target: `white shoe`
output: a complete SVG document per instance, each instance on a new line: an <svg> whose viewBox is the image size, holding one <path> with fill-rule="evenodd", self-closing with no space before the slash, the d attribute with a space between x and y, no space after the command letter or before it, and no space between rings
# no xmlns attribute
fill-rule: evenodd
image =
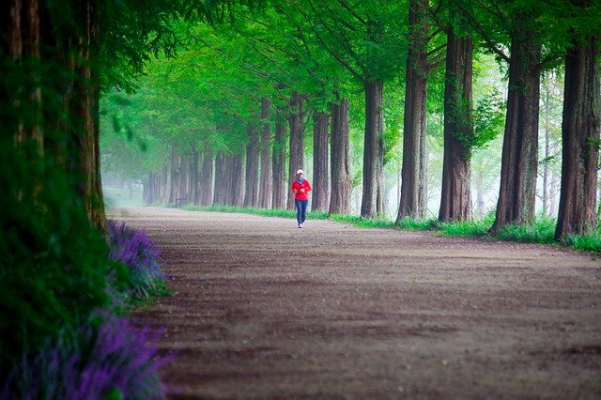
<svg viewBox="0 0 601 400"><path fill-rule="evenodd" d="M302 228L302 224L298 224L298 228Z"/></svg>

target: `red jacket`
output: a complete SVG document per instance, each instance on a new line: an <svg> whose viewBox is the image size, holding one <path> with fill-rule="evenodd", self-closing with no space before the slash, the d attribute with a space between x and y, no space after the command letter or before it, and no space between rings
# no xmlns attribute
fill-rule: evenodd
<svg viewBox="0 0 601 400"><path fill-rule="evenodd" d="M292 190L295 194L295 199L300 200L308 200L308 192L312 190L312 188L309 182L305 179L300 184L296 178L293 182L292 186Z"/></svg>

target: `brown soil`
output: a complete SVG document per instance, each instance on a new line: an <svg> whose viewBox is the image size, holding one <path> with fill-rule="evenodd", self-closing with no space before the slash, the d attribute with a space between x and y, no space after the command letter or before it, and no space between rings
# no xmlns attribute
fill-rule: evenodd
<svg viewBox="0 0 601 400"><path fill-rule="evenodd" d="M406 398L601 398L601 262L594 256L543 246L441 237L430 234L379 229L367 230L329 221L310 221L300 230L292 220L245 215L144 208L111 211L111 217L123 219L132 227L144 229L163 251L164 266L173 295L157 299L156 304L133 315L137 323L166 328L160 347L177 352L175 361L163 369L162 376L168 387L169 399L226 398L334 398L347 399Z"/></svg>

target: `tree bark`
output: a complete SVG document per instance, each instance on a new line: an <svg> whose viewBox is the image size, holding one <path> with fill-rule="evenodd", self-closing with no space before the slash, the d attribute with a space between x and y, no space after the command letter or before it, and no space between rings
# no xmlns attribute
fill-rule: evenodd
<svg viewBox="0 0 601 400"><path fill-rule="evenodd" d="M547 76L544 81L545 93L545 108L544 137L544 154L543 177L543 185L542 204L543 208L542 213L545 216L549 215L549 183L550 167L549 167L551 151L550 140L550 129L551 123L550 119L551 107L550 101L551 97L550 92L549 79Z"/></svg>
<svg viewBox="0 0 601 400"><path fill-rule="evenodd" d="M409 39L410 43L406 66L406 84L404 118L403 155L401 197L397 221L406 217L415 218L419 216L420 163L421 158L420 138L425 135L426 123L427 79L428 72L427 63L427 47L429 26L427 22L427 17L429 4L429 0L409 0L409 26L410 32Z"/></svg>
<svg viewBox="0 0 601 400"><path fill-rule="evenodd" d="M244 203L244 191L245 169L244 167L245 163L245 159L244 154L236 154L231 157L231 202L230 204L236 207L242 207Z"/></svg>
<svg viewBox="0 0 601 400"><path fill-rule="evenodd" d="M99 67L98 63L99 41L98 4L93 0L89 0L75 3L76 21L80 21L82 25L74 41L77 45L77 54L71 60L75 77L73 85L73 92L68 96L70 112L74 117L72 121L73 130L71 131L78 150L73 160L72 171L79 176L80 181L78 187L80 195L83 199L88 217L93 226L106 233L107 229L102 192L100 169L99 126Z"/></svg>
<svg viewBox="0 0 601 400"><path fill-rule="evenodd" d="M190 181L190 202L196 205L200 205L200 154L198 150L194 150L192 154L192 161L190 164L190 169L189 173Z"/></svg>
<svg viewBox="0 0 601 400"><path fill-rule="evenodd" d="M257 125L249 124L247 129L248 135L248 142L246 148L246 158L245 191L243 203L244 207L257 207L258 202L259 180L258 176L259 170L259 138Z"/></svg>
<svg viewBox="0 0 601 400"><path fill-rule="evenodd" d="M426 219L428 210L428 155L427 136L425 126L420 135L419 146L420 144L419 166L418 209L418 217L421 219Z"/></svg>
<svg viewBox="0 0 601 400"><path fill-rule="evenodd" d="M350 174L349 135L349 102L347 98L342 98L339 104L332 104L331 107L332 122L331 127L332 131L331 136L331 194L329 214L350 214L351 210L350 201L352 185L352 179Z"/></svg>
<svg viewBox="0 0 601 400"><path fill-rule="evenodd" d="M304 147L303 107L303 97L297 92L293 92L289 104L290 112L289 116L290 136L289 169L287 184L287 190L288 195L287 208L291 210L295 208L294 196L290 188L292 182L295 178L297 169L303 169Z"/></svg>
<svg viewBox="0 0 601 400"><path fill-rule="evenodd" d="M597 173L599 154L599 144L601 128L601 102L599 64L598 65L600 35L590 35L586 38L581 38L573 32L572 46L568 48L565 63L565 76L564 105L562 121L562 171L558 219L555 236L559 240L564 239L570 234L590 234L596 231L596 207ZM574 0L574 5L582 7L588 5L586 0Z"/></svg>
<svg viewBox="0 0 601 400"><path fill-rule="evenodd" d="M0 11L0 24L2 28L1 44L7 61L12 58L11 71L2 70L3 74L10 73L13 82L6 82L8 92L0 94L6 101L9 116L2 115L2 123L14 137L14 145L21 156L31 164L31 170L26 172L29 181L18 183L15 193L23 200L43 203L42 192L46 191L44 169L62 170L75 192L64 195L81 201L72 201L70 205L81 204L91 224L96 228L106 233L106 220L101 186L98 125L99 72L98 67L99 40L98 5L97 0L87 0L65 4L70 16L68 20L51 18L50 14L56 11L40 0L9 0L3 2ZM62 80L57 80L57 73L61 76Z"/></svg>
<svg viewBox="0 0 601 400"><path fill-rule="evenodd" d="M382 108L383 100L383 81L365 82L365 96L366 104L365 108L366 116L365 124L364 147L363 172L363 191L361 207L361 217L370 218L380 215L384 212L383 191L383 157L384 153L383 120Z"/></svg>
<svg viewBox="0 0 601 400"><path fill-rule="evenodd" d="M261 208L267 209L271 207L273 184L271 158L270 149L271 151L271 125L269 121L270 116L271 100L267 97L263 97L261 101L261 134L259 146L260 158L260 168L259 191L258 206Z"/></svg>
<svg viewBox="0 0 601 400"><path fill-rule="evenodd" d="M168 204L175 204L175 200L177 197L176 190L177 192L177 183L179 179L178 174L178 159L177 161L178 156L175 152L175 148L172 144L170 163L170 180L169 197Z"/></svg>
<svg viewBox="0 0 601 400"><path fill-rule="evenodd" d="M284 111L281 107L277 107L276 112L276 119L275 136L272 150L273 186L273 191L272 208L277 209L282 209L286 207L286 201L287 187L285 166L286 150L286 143L285 139L286 133L286 129Z"/></svg>
<svg viewBox="0 0 601 400"><path fill-rule="evenodd" d="M509 224L521 224L530 222L534 219L537 173L538 130L539 116L540 81L540 68L541 46L532 39L532 35L527 32L515 32L512 38L507 106L502 157L500 190L498 199L495 223L492 228L493 232Z"/></svg>
<svg viewBox="0 0 601 400"><path fill-rule="evenodd" d="M200 187L200 206L208 206L212 205L213 199L213 155L212 150L209 146L203 151L202 166L201 178Z"/></svg>
<svg viewBox="0 0 601 400"><path fill-rule="evenodd" d="M227 204L228 193L229 186L227 178L227 156L221 152L216 153L215 166L214 193L213 203L223 205Z"/></svg>
<svg viewBox="0 0 601 400"><path fill-rule="evenodd" d="M472 142L474 138L472 108L473 103L472 80L473 43L470 38L457 37L452 27L448 32L447 45L445 83L444 126L444 147L441 201L439 213L439 220L445 222L466 220L471 218L472 210L471 211L470 165Z"/></svg>
<svg viewBox="0 0 601 400"><path fill-rule="evenodd" d="M328 129L330 116L328 113L316 112L313 114L314 130L314 143L313 162L312 205L311 210L328 211L329 182L328 133Z"/></svg>

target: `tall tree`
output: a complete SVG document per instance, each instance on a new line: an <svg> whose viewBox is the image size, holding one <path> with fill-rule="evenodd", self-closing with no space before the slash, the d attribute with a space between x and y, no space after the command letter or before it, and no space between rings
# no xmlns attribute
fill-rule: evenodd
<svg viewBox="0 0 601 400"><path fill-rule="evenodd" d="M363 168L363 194L361 206L361 215L367 217L372 217L376 215L383 215L384 211L383 164L384 158L383 116L382 112L383 104L383 81L377 80L376 82L365 82L366 121L365 126Z"/></svg>
<svg viewBox="0 0 601 400"><path fill-rule="evenodd" d="M426 124L427 78L428 73L427 58L428 54L427 49L429 30L429 0L409 0L409 37L410 43L406 63L406 80L403 140L403 159L401 196L398 213L397 220L407 217L416 218L419 214L419 204L421 136L425 134Z"/></svg>
<svg viewBox="0 0 601 400"><path fill-rule="evenodd" d="M596 206L597 174L599 159L599 143L601 131L601 83L599 69L599 45L601 36L596 28L594 33L579 31L573 26L570 32L570 42L565 59L565 82L562 133L563 142L561 188L557 228L555 234L556 239L564 239L570 234L586 234L594 232L596 228ZM575 11L586 15L587 8L593 3L588 0L573 0L572 4L581 10Z"/></svg>
<svg viewBox="0 0 601 400"><path fill-rule="evenodd" d="M258 206L261 208L270 208L271 206L273 185L272 179L271 151L271 125L269 120L271 104L269 97L264 96L261 100L261 128L259 148L260 156L260 170Z"/></svg>
<svg viewBox="0 0 601 400"><path fill-rule="evenodd" d="M541 71L556 60L557 55L551 45L543 58L543 43L550 33L542 24L545 18L540 18L540 13L548 12L535 1L520 2L513 0L502 4L491 2L454 2L460 9L487 45L498 57L509 64L507 101L501 172L501 180L495 220L492 230L495 231L508 224L514 223L519 224L530 222L534 218L538 156L538 137L540 82ZM507 47L511 50L509 55L503 51Z"/></svg>
<svg viewBox="0 0 601 400"><path fill-rule="evenodd" d="M361 213L365 218L383 214L384 197L383 178L384 151L382 102L384 82L391 79L398 71L400 62L404 53L404 44L401 40L398 16L400 4L380 0L377 4L354 1L332 0L317 1L313 0L294 1L291 13L300 14L306 23L306 28L312 32L315 40L314 45L323 49L362 86L366 97L364 151L363 181L363 191Z"/></svg>
<svg viewBox="0 0 601 400"><path fill-rule="evenodd" d="M501 173L501 182L495 222L493 226L494 231L510 223L520 224L532 221L534 217L535 207L537 169L538 163L538 135L541 59L541 45L537 41L532 31L516 27L512 33L511 52L511 57L509 61L509 75L507 107ZM517 17L516 25L530 16Z"/></svg>
<svg viewBox="0 0 601 400"><path fill-rule="evenodd" d="M213 201L213 177L214 173L213 164L213 153L211 147L206 147L203 152L202 155L201 180L200 185L200 200L199 205L204 206L208 206L212 205Z"/></svg>
<svg viewBox="0 0 601 400"><path fill-rule="evenodd" d="M243 203L244 207L257 207L258 203L259 177L259 135L258 126L252 121L248 123L247 132L246 158L245 183L245 194Z"/></svg>
<svg viewBox="0 0 601 400"><path fill-rule="evenodd" d="M303 96L294 90L291 96L288 104L289 108L290 145L289 150L289 168L288 179L286 182L288 197L287 208L292 209L295 207L294 196L290 189L290 187L295 178L297 169L303 169L304 147Z"/></svg>
<svg viewBox="0 0 601 400"><path fill-rule="evenodd" d="M313 181L312 185L313 189L312 194L312 210L327 211L329 206L329 165L328 150L329 124L330 114L318 111L314 111L313 116L314 145L313 154Z"/></svg>
<svg viewBox="0 0 601 400"><path fill-rule="evenodd" d="M471 149L474 137L472 110L473 105L472 84L472 70L473 46L471 37L458 37L453 26L448 31L445 81L444 122L444 153L441 198L441 202L438 219L445 222L465 220L471 218L471 203L470 172Z"/></svg>
<svg viewBox="0 0 601 400"><path fill-rule="evenodd" d="M329 212L331 214L350 214L350 198L352 186L352 180L350 172L349 151L349 103L348 98L341 98L338 103L331 104L331 176L332 188Z"/></svg>
<svg viewBox="0 0 601 400"><path fill-rule="evenodd" d="M273 189L272 208L277 209L282 209L286 207L286 197L288 186L286 178L285 166L286 146L286 142L285 140L286 134L285 113L283 107L277 105L276 112L275 133L274 142L272 147Z"/></svg>

